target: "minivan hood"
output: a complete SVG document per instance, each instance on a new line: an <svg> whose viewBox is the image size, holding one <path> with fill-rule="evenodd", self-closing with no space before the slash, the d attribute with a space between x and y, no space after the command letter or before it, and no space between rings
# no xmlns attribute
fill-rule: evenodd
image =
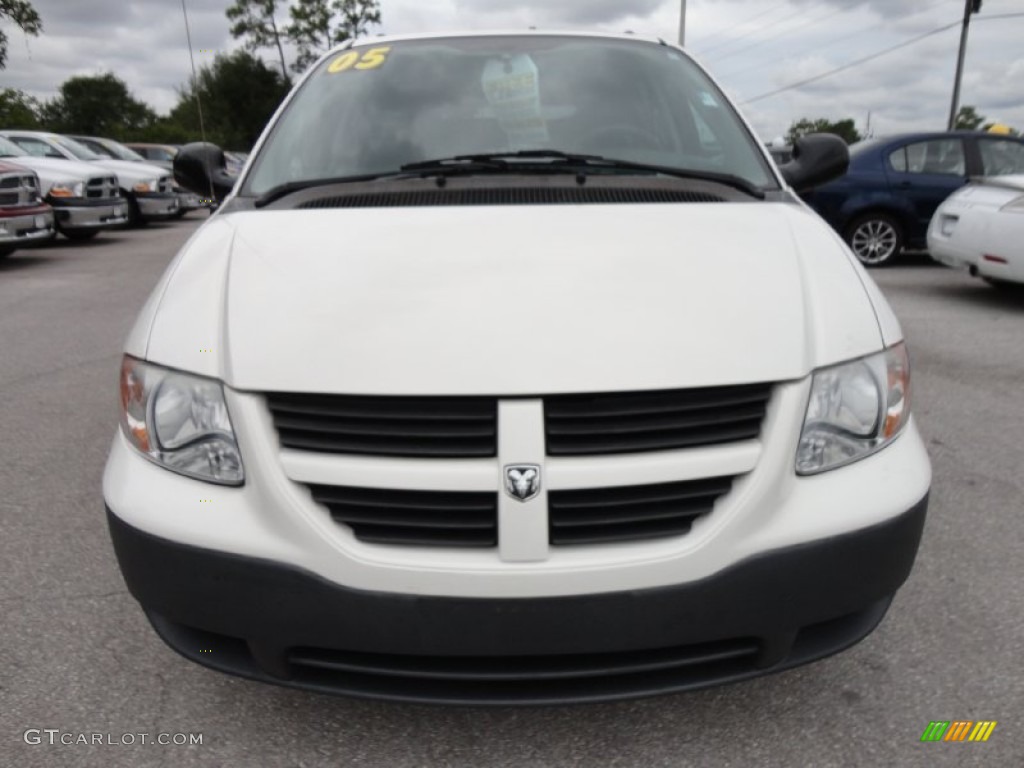
<svg viewBox="0 0 1024 768"><path fill-rule="evenodd" d="M199 230L172 265L139 321L128 351L166 365L218 377L241 390L398 394L528 394L675 388L797 379L819 366L874 352L883 346L878 321L852 260L827 225L801 205L791 203L574 205L266 211L220 214Z"/></svg>

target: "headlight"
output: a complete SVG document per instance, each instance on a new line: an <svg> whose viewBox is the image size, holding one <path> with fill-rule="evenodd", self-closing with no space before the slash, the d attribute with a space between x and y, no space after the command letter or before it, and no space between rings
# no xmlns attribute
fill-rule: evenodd
<svg viewBox="0 0 1024 768"><path fill-rule="evenodd" d="M122 364L120 384L121 414L122 429L129 442L147 458L168 469L198 479L226 485L241 485L244 480L243 465L225 402L221 383L216 380L169 370L125 356Z"/></svg>
<svg viewBox="0 0 1024 768"><path fill-rule="evenodd" d="M134 192L139 193L145 193L157 191L159 187L159 179L153 179L137 183L133 187Z"/></svg>
<svg viewBox="0 0 1024 768"><path fill-rule="evenodd" d="M905 345L901 343L881 353L847 363L819 370L814 375L796 460L796 471L800 474L811 474L835 468L856 461L881 449L899 435L909 418L909 365Z"/></svg>
<svg viewBox="0 0 1024 768"><path fill-rule="evenodd" d="M63 183L56 183L49 189L49 194L55 197L62 198L81 198L85 196L85 186L84 182L67 182Z"/></svg>

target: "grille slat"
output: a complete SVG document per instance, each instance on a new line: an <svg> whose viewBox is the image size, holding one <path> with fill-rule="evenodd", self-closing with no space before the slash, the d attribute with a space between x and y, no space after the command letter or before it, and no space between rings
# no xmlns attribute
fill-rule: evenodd
<svg viewBox="0 0 1024 768"><path fill-rule="evenodd" d="M562 529L612 525L685 518L689 516L694 517L710 511L710 504L691 509L682 508L677 502L666 502L661 504L649 503L615 511L600 509L591 510L587 513L571 516L563 515L551 523L552 527Z"/></svg>
<svg viewBox="0 0 1024 768"><path fill-rule="evenodd" d="M333 671L425 680L493 682L562 680L628 675L697 667L724 661L754 657L759 650L755 641L724 641L717 643L680 649L674 648L600 654L574 654L528 657L454 657L385 655L368 653L328 651L323 649L296 648L289 653L289 662L295 665Z"/></svg>
<svg viewBox="0 0 1024 768"><path fill-rule="evenodd" d="M292 394L271 394L266 397L282 447L309 451L407 457L477 458L495 456L497 451L497 401L493 398L458 398L374 397Z"/></svg>
<svg viewBox="0 0 1024 768"><path fill-rule="evenodd" d="M487 440L449 439L443 441L435 440L414 440L409 438L391 439L359 439L333 435L314 437L291 430L278 430L283 447L314 452L401 457L442 458L477 458L494 456L496 438Z"/></svg>
<svg viewBox="0 0 1024 768"><path fill-rule="evenodd" d="M346 434L364 436L404 436L422 438L488 437L492 433L488 424L468 420L447 422L439 419L427 419L421 420L411 416L406 420L373 420L366 418L345 419L332 416L322 416L320 421L313 423L307 418L282 414L277 415L275 422L280 429L292 428L300 431L329 433L342 432Z"/></svg>
<svg viewBox="0 0 1024 768"><path fill-rule="evenodd" d="M590 455L669 450L755 439L759 434L771 391L767 383L729 387L617 394L562 395L545 398L545 426L548 455Z"/></svg>
<svg viewBox="0 0 1024 768"><path fill-rule="evenodd" d="M670 430L749 421L762 419L765 411L760 404L726 410L713 408L688 413L690 415L675 415L666 411L664 416L653 415L632 417L602 416L595 418L575 417L553 420L549 427L549 434L559 435L624 434L671 431Z"/></svg>
<svg viewBox="0 0 1024 768"><path fill-rule="evenodd" d="M739 441L757 438L760 432L761 419L756 419L745 423L724 428L678 431L662 435L631 435L627 436L611 435L597 436L590 435L578 437L556 436L556 441L548 440L548 455L592 455L671 450Z"/></svg>
<svg viewBox="0 0 1024 768"><path fill-rule="evenodd" d="M497 492L418 491L309 485L314 500L328 508L334 520L351 528L357 538L364 542L397 545L478 547L492 547L497 545Z"/></svg>
<svg viewBox="0 0 1024 768"><path fill-rule="evenodd" d="M721 495L728 491L732 482L732 477L715 478L664 484L625 486L552 492L557 494L559 508L566 510L597 507L618 507L646 503L656 503Z"/></svg>
<svg viewBox="0 0 1024 768"><path fill-rule="evenodd" d="M665 484L626 486L604 489L565 490L548 492L550 539L551 545L572 545L617 542L687 534L694 520L711 512L717 499L729 491L733 478L723 477Z"/></svg>
<svg viewBox="0 0 1024 768"><path fill-rule="evenodd" d="M557 406L557 418L564 419L635 417L709 410L718 408L737 407L760 404L767 398L766 384L737 391L730 388L698 390L675 390L648 394L638 393L553 396L546 401L549 410Z"/></svg>

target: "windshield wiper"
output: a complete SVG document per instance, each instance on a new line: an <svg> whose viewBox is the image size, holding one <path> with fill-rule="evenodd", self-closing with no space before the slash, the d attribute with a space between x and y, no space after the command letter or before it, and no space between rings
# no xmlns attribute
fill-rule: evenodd
<svg viewBox="0 0 1024 768"><path fill-rule="evenodd" d="M261 208L287 195L306 189L337 184L354 183L392 177L405 174L384 173L380 174L369 174L349 176L298 180L284 183L273 187L254 200L254 207Z"/></svg>
<svg viewBox="0 0 1024 768"><path fill-rule="evenodd" d="M462 175L518 173L571 173L584 178L588 171L600 172L635 171L717 183L730 186L758 199L764 199L765 192L741 177L729 174L648 164L590 154L572 153L550 149L501 152L460 155L402 165L398 171L350 176L292 181L275 186L256 199L254 205L259 209L289 194L314 187L388 179L443 177Z"/></svg>
<svg viewBox="0 0 1024 768"><path fill-rule="evenodd" d="M589 170L626 171L637 171L722 184L732 187L758 199L765 199L765 192L744 178L731 174L664 166L589 154L572 153L550 149L539 149L465 155L408 164L401 167L402 171L430 174L443 174L528 171L533 172L585 172ZM542 165L514 161L552 160Z"/></svg>
<svg viewBox="0 0 1024 768"><path fill-rule="evenodd" d="M548 164L539 167L534 164L526 168L523 164L513 165L496 155L468 155L402 165L398 171L359 175L291 181L273 187L254 201L255 207L261 208L287 195L310 188L340 184L393 179L440 177L493 173L517 172L574 173L579 171L565 167L552 167Z"/></svg>

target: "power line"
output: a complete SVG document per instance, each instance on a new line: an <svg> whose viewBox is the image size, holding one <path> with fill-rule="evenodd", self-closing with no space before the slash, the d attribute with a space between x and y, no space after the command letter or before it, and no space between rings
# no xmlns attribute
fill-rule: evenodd
<svg viewBox="0 0 1024 768"><path fill-rule="evenodd" d="M843 71L848 70L886 55L897 50L907 47L922 40L961 25L962 21L958 20L934 29L890 47L810 78L805 79L759 95L741 102L741 104L753 103L778 94L816 82Z"/></svg>
<svg viewBox="0 0 1024 768"><path fill-rule="evenodd" d="M745 20L744 23L748 24L756 20L773 13L776 11L789 6L789 0L785 1L770 7L766 10L751 17ZM706 38L702 39L701 43L705 44L709 41L721 36L730 30L735 28L736 24L729 24L709 34Z"/></svg>
<svg viewBox="0 0 1024 768"><path fill-rule="evenodd" d="M803 11L799 10L784 16L764 26L759 27L739 35L724 42L712 46L702 51L697 52L702 57L722 48L727 48L735 43L772 28L797 17L803 15Z"/></svg>
<svg viewBox="0 0 1024 768"><path fill-rule="evenodd" d="M743 101L739 104L750 104L778 94L810 84L884 56L895 51L909 46L924 39L961 25L963 20L959 20L934 29L909 39L903 42L810 78L805 79L759 95ZM1024 17L1024 12L999 14L980 17L974 21L1005 19Z"/></svg>
<svg viewBox="0 0 1024 768"><path fill-rule="evenodd" d="M855 38L867 33L877 34L878 26L876 22L859 29L853 33L830 39L795 53L787 54L791 56L802 56L824 48L830 48L838 44ZM719 74L719 78L724 80L730 77L748 72L757 69L764 69L765 65L762 61L749 66ZM937 0L908 16L902 17L900 21L916 17L938 5L942 4L945 0Z"/></svg>
<svg viewBox="0 0 1024 768"><path fill-rule="evenodd" d="M794 31L826 21L830 20L836 16L848 13L856 8L843 8L814 19L809 19L797 25L781 30L774 34L757 41L750 44L728 52L716 59L717 63L762 45Z"/></svg>

